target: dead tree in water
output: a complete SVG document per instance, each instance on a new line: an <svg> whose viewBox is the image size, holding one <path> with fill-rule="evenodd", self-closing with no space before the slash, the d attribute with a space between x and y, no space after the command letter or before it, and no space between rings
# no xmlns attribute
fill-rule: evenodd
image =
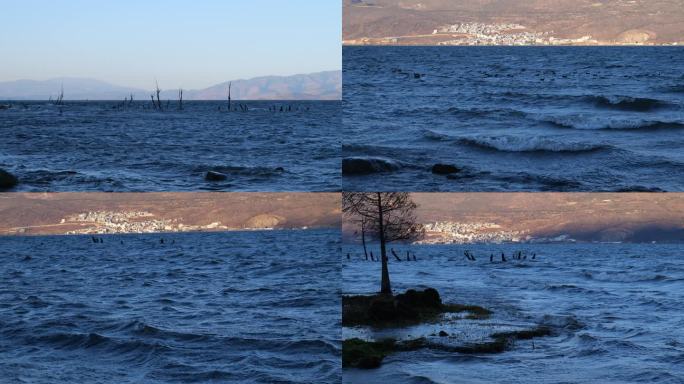
<svg viewBox="0 0 684 384"><path fill-rule="evenodd" d="M156 95L156 99L157 107L160 111L163 110L160 100L160 97L161 89L160 89L157 81L155 81L156 85L155 91Z"/></svg>
<svg viewBox="0 0 684 384"><path fill-rule="evenodd" d="M63 84L62 84L60 89L60 93L57 98L54 104L57 105L63 105L64 91Z"/></svg>
<svg viewBox="0 0 684 384"><path fill-rule="evenodd" d="M229 82L228 95L228 111L231 111L231 94L232 82Z"/></svg>
<svg viewBox="0 0 684 384"><path fill-rule="evenodd" d="M178 95L179 101L178 108L179 110L183 110L183 89L181 88L179 88Z"/></svg>
<svg viewBox="0 0 684 384"><path fill-rule="evenodd" d="M368 259L368 255L366 243L366 234L368 223L366 218L364 217L363 216L360 220L360 224L361 234L362 243L366 260Z"/></svg>
<svg viewBox="0 0 684 384"><path fill-rule="evenodd" d="M134 99L134 96L132 92L130 95L130 98L128 102L128 105L131 106Z"/></svg>
<svg viewBox="0 0 684 384"><path fill-rule="evenodd" d="M386 250L386 245L391 242L413 240L422 238L424 234L424 227L418 223L414 212L417 206L412 200L409 193L391 192L372 192L368 193L352 192L344 192L342 200L343 213L345 217L358 223L365 218L369 232L380 241L380 259L382 263L381 276L381 294L392 295L388 266L388 260Z"/></svg>

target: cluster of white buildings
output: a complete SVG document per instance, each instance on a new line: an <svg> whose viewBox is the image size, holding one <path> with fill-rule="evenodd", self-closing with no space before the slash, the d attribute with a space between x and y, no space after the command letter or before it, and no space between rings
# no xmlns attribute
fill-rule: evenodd
<svg viewBox="0 0 684 384"><path fill-rule="evenodd" d="M553 37L547 32L539 32L527 31L525 26L511 23L497 24L493 24L475 23L462 23L439 27L433 31L433 35L444 34L453 34L464 35L460 38L441 42L437 45L562 45L585 44L594 44L598 42L590 36L585 36L575 39L564 39Z"/></svg>
<svg viewBox="0 0 684 384"><path fill-rule="evenodd" d="M418 241L419 244L457 244L480 243L496 243L519 242L530 241L532 238L523 231L512 231L504 230L499 224L484 222L471 222L467 223L457 222L436 222L424 225L426 236L423 240Z"/></svg>
<svg viewBox="0 0 684 384"><path fill-rule="evenodd" d="M61 220L61 223L70 222L94 222L92 223L103 222L119 223L128 222L131 218L151 217L155 216L152 213L143 211L129 211L123 212L101 211L89 211L89 212L77 214L78 215L69 216Z"/></svg>
<svg viewBox="0 0 684 384"><path fill-rule="evenodd" d="M508 23L506 24L489 24L473 22L474 23L464 23L442 26L433 31L433 35L447 33L477 35L488 35L497 34L505 31L525 29L527 27L517 24Z"/></svg>
<svg viewBox="0 0 684 384"><path fill-rule="evenodd" d="M65 234L105 234L130 233L182 232L204 230L219 230L230 229L219 222L215 222L207 225L185 225L174 220L154 219L154 214L142 211L127 211L123 212L103 211L92 211L67 217L61 220L61 224L92 224L79 229L69 231Z"/></svg>

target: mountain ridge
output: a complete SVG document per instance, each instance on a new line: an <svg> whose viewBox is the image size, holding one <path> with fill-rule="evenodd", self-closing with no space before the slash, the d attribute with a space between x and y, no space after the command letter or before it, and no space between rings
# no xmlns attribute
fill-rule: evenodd
<svg viewBox="0 0 684 384"><path fill-rule="evenodd" d="M226 81L201 89L184 89L184 100L223 100L227 98L229 84L232 83L231 96L233 100L341 100L341 71L333 70L312 73L283 76L272 75ZM132 87L121 86L97 79L76 77L59 77L45 80L22 79L10 81L0 82L0 100L44 100L57 97L63 85L64 88L64 100L120 100L133 95L136 100L148 100L153 91ZM176 99L178 89L167 89L160 84L162 99Z"/></svg>

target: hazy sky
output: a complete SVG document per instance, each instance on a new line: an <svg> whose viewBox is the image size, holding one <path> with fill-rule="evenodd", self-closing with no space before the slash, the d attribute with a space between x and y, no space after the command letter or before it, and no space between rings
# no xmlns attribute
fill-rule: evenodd
<svg viewBox="0 0 684 384"><path fill-rule="evenodd" d="M150 89L156 78L166 87L202 88L226 80L267 75L284 75L341 69L341 4L339 0L128 0L106 1L78 0L0 0L0 81L23 79L42 80L57 77L90 77L122 85Z"/></svg>

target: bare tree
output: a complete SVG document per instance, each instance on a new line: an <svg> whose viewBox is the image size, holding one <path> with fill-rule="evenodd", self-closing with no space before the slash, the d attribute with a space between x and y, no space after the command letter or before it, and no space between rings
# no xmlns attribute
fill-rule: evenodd
<svg viewBox="0 0 684 384"><path fill-rule="evenodd" d="M62 85L61 83L60 92L54 104L57 105L63 105L64 91L63 83Z"/></svg>
<svg viewBox="0 0 684 384"><path fill-rule="evenodd" d="M368 259L368 255L366 243L366 239L367 225L368 219L364 217L363 216L360 220L360 225L362 244L363 246L365 259Z"/></svg>
<svg viewBox="0 0 684 384"><path fill-rule="evenodd" d="M179 110L183 110L183 89L181 88L179 88L178 94L178 98L179 102L178 107Z"/></svg>
<svg viewBox="0 0 684 384"><path fill-rule="evenodd" d="M386 244L395 241L408 241L421 238L424 234L424 228L416 221L415 210L417 206L411 198L409 193L403 192L370 192L366 193L354 192L344 192L343 197L343 213L348 217L364 225L366 232L375 236L380 241L380 256L382 264L380 294L392 295L391 285L389 276Z"/></svg>
<svg viewBox="0 0 684 384"><path fill-rule="evenodd" d="M161 101L160 99L159 101L159 94L161 93L161 89L159 89L159 82L155 80L154 82L155 84L155 90L154 90L157 95L157 109L158 107L160 111L162 110Z"/></svg>
<svg viewBox="0 0 684 384"><path fill-rule="evenodd" d="M231 94L232 82L229 82L228 95L228 110L231 111Z"/></svg>

